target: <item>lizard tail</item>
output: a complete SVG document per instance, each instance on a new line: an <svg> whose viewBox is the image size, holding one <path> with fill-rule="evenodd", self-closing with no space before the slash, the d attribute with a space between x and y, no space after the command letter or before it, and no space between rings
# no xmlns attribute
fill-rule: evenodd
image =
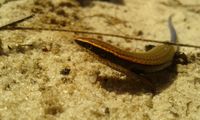
<svg viewBox="0 0 200 120"><path fill-rule="evenodd" d="M168 26L170 33L171 39L169 40L173 43L176 43L177 41L177 34L172 22L172 16L174 15L170 15L168 19Z"/></svg>

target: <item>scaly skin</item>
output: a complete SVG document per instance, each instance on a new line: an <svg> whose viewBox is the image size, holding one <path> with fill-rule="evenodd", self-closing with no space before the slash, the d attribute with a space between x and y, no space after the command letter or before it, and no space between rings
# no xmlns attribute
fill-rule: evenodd
<svg viewBox="0 0 200 120"><path fill-rule="evenodd" d="M111 67L109 62L111 62L126 69L133 71L138 71L136 70L143 72L154 72L159 71L171 65L174 56L176 52L176 47L168 44L161 45L157 46L146 52L128 52L120 49L105 42L91 38L78 38L74 40L81 46L89 50L98 56L100 61L108 61L103 63L106 64ZM177 35L176 37L176 32L171 21L171 15L168 20L168 26L170 31L171 37L171 42L175 43L176 41Z"/></svg>

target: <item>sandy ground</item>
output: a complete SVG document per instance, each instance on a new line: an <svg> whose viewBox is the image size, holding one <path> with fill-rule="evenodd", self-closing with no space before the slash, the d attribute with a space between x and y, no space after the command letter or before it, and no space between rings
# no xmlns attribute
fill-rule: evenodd
<svg viewBox="0 0 200 120"><path fill-rule="evenodd" d="M160 87L160 91L154 95L139 83L127 80L125 75L118 72L99 62L79 46L72 41L75 36L84 36L98 38L110 43L111 44L130 51L134 51L138 49L143 49L145 44L151 44L132 40L102 36L49 31L26 31L22 30L14 31L2 30L0 33L1 46L0 67L0 120L13 120L17 119L24 120L40 120L44 119L53 120L63 120L70 119L75 120L79 119L92 120L96 119L107 120L171 120L200 120L200 50L196 48L181 47L179 51L186 54L190 62L188 65L177 65L177 73L175 77L171 78L171 82L165 87ZM200 19L200 0L106 0L96 0L92 1L88 0L52 0L0 0L0 26L34 13L34 17L17 25L20 26L54 28L62 28L76 30L82 30L105 33L154 39L161 41L169 40L169 33L167 27L167 20L169 15L174 14L173 21L177 31L180 43L195 45L200 45L199 23ZM162 81L162 77L153 82Z"/></svg>

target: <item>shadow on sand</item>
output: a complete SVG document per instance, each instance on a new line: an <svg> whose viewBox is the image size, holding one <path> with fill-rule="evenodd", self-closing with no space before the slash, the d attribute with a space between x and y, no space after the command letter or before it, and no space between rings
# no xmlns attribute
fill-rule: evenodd
<svg viewBox="0 0 200 120"><path fill-rule="evenodd" d="M155 94L158 94L164 90L172 84L175 79L177 75L177 69L176 65L172 65L166 69L158 72L146 74L140 75L152 83L155 88L150 88L150 87L144 84L142 84L142 82L138 80L131 80L129 79L125 80L121 80L117 78L107 77L98 77L97 82L99 82L102 87L103 88L111 92L115 92L118 94L130 93L131 94L140 94L148 92ZM153 91L151 90L153 89Z"/></svg>

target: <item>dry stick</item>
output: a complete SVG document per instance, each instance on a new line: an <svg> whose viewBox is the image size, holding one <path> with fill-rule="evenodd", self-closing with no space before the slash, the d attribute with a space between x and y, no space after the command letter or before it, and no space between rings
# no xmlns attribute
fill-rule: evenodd
<svg viewBox="0 0 200 120"><path fill-rule="evenodd" d="M119 35L104 33L95 32L85 31L72 30L62 29L52 28L54 29L50 28L40 28L24 27L13 27L11 28L4 28L1 30L33 30L37 31L41 30L48 31L55 31L68 32L79 33L88 34L92 34L106 36L116 37L120 38L129 39L135 39L135 40L147 42L160 43L168 44L177 46L188 47L196 48L200 48L200 46L194 45L190 45L186 44L176 43L165 42L149 39L135 37L131 37Z"/></svg>
<svg viewBox="0 0 200 120"><path fill-rule="evenodd" d="M18 24L19 23L31 18L35 15L32 14L27 16L23 18L21 18L19 19L4 25L0 26L0 30L6 29L7 27Z"/></svg>

